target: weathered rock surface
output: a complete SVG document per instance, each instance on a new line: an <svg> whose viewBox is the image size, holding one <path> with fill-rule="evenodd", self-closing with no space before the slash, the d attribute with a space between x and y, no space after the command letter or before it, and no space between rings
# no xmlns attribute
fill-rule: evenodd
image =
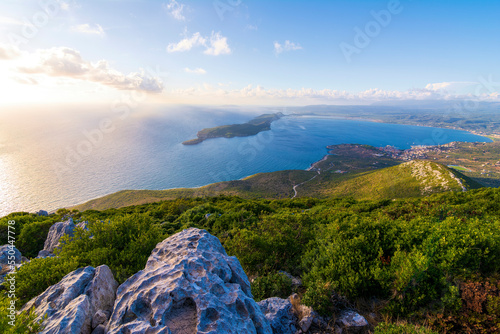
<svg viewBox="0 0 500 334"><path fill-rule="evenodd" d="M113 304L118 284L115 280L110 270L107 266L103 265L96 268L90 267L80 268L68 274L58 283L48 288L40 295L29 301L21 310L22 311L30 309L34 306L39 319L46 314L48 319L44 320L45 328L42 334L71 333L75 333L90 334L92 329L92 317L99 310L110 312Z"/></svg>
<svg viewBox="0 0 500 334"><path fill-rule="evenodd" d="M341 312L339 318L335 322L342 328L348 329L349 333L354 332L362 331L363 329L367 328L368 324L365 318L356 312L352 310L345 310Z"/></svg>
<svg viewBox="0 0 500 334"><path fill-rule="evenodd" d="M22 259L22 256L20 251L15 247L7 244L0 247L0 264L9 265L9 257L12 256L14 257L11 260L10 258L11 262L13 260L16 264L20 264Z"/></svg>
<svg viewBox="0 0 500 334"><path fill-rule="evenodd" d="M62 236L66 235L73 236L75 225L71 217L68 221L60 222L56 223L50 227L46 241L45 241L43 250L40 252L47 251L52 254L56 248L60 246L60 240Z"/></svg>
<svg viewBox="0 0 500 334"><path fill-rule="evenodd" d="M106 329L104 325L99 325L93 330L92 334L104 334L106 333Z"/></svg>
<svg viewBox="0 0 500 334"><path fill-rule="evenodd" d="M54 257L55 255L46 250L43 250L39 251L37 258L43 258L50 257Z"/></svg>
<svg viewBox="0 0 500 334"><path fill-rule="evenodd" d="M292 305L289 299L282 299L277 297L273 297L261 301L257 303L265 316L269 322L272 328L274 334L295 334L297 329L296 326L298 320L297 316L293 313L292 309Z"/></svg>
<svg viewBox="0 0 500 334"><path fill-rule="evenodd" d="M145 268L130 278L117 289L117 297L112 314L107 327L107 334L130 333L146 333L150 334L169 333L236 333L240 334L251 333L271 334L272 331L268 321L251 295L249 281L236 257L229 257L217 238L202 230L191 228L170 237L158 244L149 258Z"/></svg>
<svg viewBox="0 0 500 334"><path fill-rule="evenodd" d="M111 312L115 301L116 291L118 287L118 282L114 278L113 274L108 266L103 265L103 266L96 267L94 277L86 287L84 293L92 298L90 300L91 314L94 315L98 310L110 312L107 317L108 319Z"/></svg>
<svg viewBox="0 0 500 334"><path fill-rule="evenodd" d="M45 217L49 216L48 212L44 210L39 210L37 213L38 216L45 216Z"/></svg>
<svg viewBox="0 0 500 334"><path fill-rule="evenodd" d="M92 328L96 328L100 325L103 324L108 320L110 315L106 313L102 310L99 310L93 315L92 320Z"/></svg>
<svg viewBox="0 0 500 334"><path fill-rule="evenodd" d="M63 308L54 313L46 320L44 322L45 327L40 334L59 334L63 333L74 334L91 334L90 313L90 308L89 297L85 295L81 295L73 300Z"/></svg>

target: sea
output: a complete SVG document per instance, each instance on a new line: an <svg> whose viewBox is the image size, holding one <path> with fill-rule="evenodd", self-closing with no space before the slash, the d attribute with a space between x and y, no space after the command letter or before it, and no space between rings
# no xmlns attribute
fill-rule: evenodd
<svg viewBox="0 0 500 334"><path fill-rule="evenodd" d="M368 120L357 120L328 117L290 115L272 123L271 129L251 137L210 139L193 146L182 145L183 141L197 137L196 133L203 128L245 122L262 113L284 111L278 108L255 109L251 108L244 109L232 106L222 107L151 106L138 109L71 106L62 108L36 108L12 112L0 110L0 217L18 211L35 212L39 210L53 211L59 208L71 206L124 189L168 189L182 187L198 187L216 182L239 179L258 173L290 169L306 169L327 154L326 145L349 143L367 144L379 147L389 145L402 149L417 145L437 145L455 141L476 142L489 142L489 139L463 131L427 127L379 123Z"/></svg>

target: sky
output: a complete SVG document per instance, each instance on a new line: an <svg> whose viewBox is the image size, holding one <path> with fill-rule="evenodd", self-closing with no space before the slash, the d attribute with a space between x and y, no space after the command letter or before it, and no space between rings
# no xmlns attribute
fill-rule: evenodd
<svg viewBox="0 0 500 334"><path fill-rule="evenodd" d="M265 1L257 0L167 0L163 1L101 0L0 0L0 104L5 106L50 103L95 103L122 100L168 104L253 105L364 104L398 101L472 99L500 102L500 1L396 0Z"/></svg>

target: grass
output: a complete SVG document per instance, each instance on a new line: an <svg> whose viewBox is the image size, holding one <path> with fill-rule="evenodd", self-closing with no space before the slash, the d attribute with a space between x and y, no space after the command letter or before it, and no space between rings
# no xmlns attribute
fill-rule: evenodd
<svg viewBox="0 0 500 334"><path fill-rule="evenodd" d="M458 166L451 165L447 166L456 170L461 171L470 172L471 170L462 166Z"/></svg>

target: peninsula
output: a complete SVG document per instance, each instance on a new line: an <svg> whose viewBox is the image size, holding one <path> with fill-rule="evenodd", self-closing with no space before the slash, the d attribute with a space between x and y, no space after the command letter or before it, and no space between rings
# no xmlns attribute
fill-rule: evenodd
<svg viewBox="0 0 500 334"><path fill-rule="evenodd" d="M194 145L200 143L209 138L218 138L225 137L223 138L243 137L255 135L262 131L270 130L270 126L272 122L279 119L284 116L281 112L271 114L263 114L245 123L219 126L211 128L205 128L197 133L197 138L185 141L181 144L188 145Z"/></svg>

